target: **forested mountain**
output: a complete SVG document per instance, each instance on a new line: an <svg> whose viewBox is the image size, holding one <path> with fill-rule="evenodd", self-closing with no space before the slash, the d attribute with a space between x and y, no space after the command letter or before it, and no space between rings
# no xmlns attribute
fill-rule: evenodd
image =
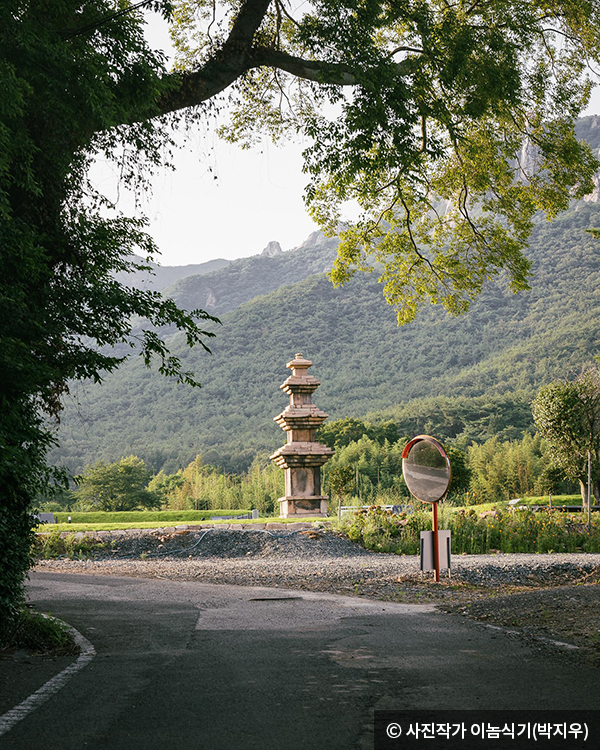
<svg viewBox="0 0 600 750"><path fill-rule="evenodd" d="M177 300L178 304L187 309L200 308L218 316L231 311L260 295L266 295L285 285L295 284L314 274L323 274L330 270L336 254L337 240L325 238L321 232L314 232L304 244L293 250L273 256L265 254L240 259L230 263L227 267L203 277L191 276L180 280L164 292Z"/></svg>
<svg viewBox="0 0 600 750"><path fill-rule="evenodd" d="M532 236L529 254L534 265L530 291L513 296L500 281L491 284L465 317L452 318L438 308L430 308L414 323L398 329L393 310L384 303L375 275L357 278L341 289L334 289L322 273L306 276L312 271L323 271L333 256L334 243L321 241L275 257L257 256L238 261L209 275L183 279L168 291L185 307L200 305L210 289L223 325L217 326L212 355L188 350L175 339L174 350L201 379L202 390L179 386L146 369L136 357L98 386L75 387L63 417L60 433L61 446L52 457L77 471L97 458L114 459L133 453L147 460L153 468L174 471L202 452L205 460L239 471L260 451L272 451L282 443L282 432L271 420L287 403L277 386L289 375L284 365L298 351L314 361L314 373L322 382L314 401L334 418L374 413L373 419L397 419L402 433L431 429L444 438L483 439L497 433L504 437L516 437L531 426L528 401L541 384L576 370L597 354L600 334L600 243L583 230L600 224L599 205L579 203L553 223L540 220Z"/></svg>
<svg viewBox="0 0 600 750"><path fill-rule="evenodd" d="M136 288L149 288L157 291L161 291L173 285L180 279L196 275L205 275L229 265L230 261L223 259L214 259L203 263L178 266L161 265L152 261L148 263L153 272L139 271L118 274L117 278L123 283ZM137 256L133 256L137 263L147 263L143 259Z"/></svg>

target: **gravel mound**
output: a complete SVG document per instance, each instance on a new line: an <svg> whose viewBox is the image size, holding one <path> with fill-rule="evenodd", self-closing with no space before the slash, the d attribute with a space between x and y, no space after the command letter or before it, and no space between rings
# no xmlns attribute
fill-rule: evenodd
<svg viewBox="0 0 600 750"><path fill-rule="evenodd" d="M538 588L588 582L600 575L600 553L459 555L452 558L451 576L443 572L442 585L429 586L432 574L420 572L419 557L377 553L365 549L334 530L312 528L294 531L241 530L212 528L195 531L139 531L103 536L101 545L92 549L88 560L40 561L40 567L60 566L74 571L80 566L97 568L109 574L197 578L219 582L264 585L284 585L305 587L315 579L320 579L333 590L343 587L378 586L383 596L414 585L428 588L428 596L440 596L439 592L473 588L485 590Z"/></svg>
<svg viewBox="0 0 600 750"><path fill-rule="evenodd" d="M105 541L106 545L103 549L94 549L90 557L95 560L174 558L178 557L231 559L251 557L256 558L271 558L300 560L318 558L368 557L373 553L355 544L345 537L326 530L309 529L293 532L238 530L223 530L216 528L194 532L156 533L137 533L114 537Z"/></svg>

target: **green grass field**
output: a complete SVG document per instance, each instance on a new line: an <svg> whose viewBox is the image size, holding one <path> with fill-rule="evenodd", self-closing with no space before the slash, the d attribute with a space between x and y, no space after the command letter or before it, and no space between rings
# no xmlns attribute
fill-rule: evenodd
<svg viewBox="0 0 600 750"><path fill-rule="evenodd" d="M107 512L103 511L91 512L63 512L55 513L55 519L57 523L67 523L70 516L72 524L83 523L123 523L156 522L167 525L174 523L188 523L202 521L219 516L235 516L248 514L251 510L241 510L193 510L171 511L139 511Z"/></svg>
<svg viewBox="0 0 600 750"><path fill-rule="evenodd" d="M581 495L557 495L552 497L552 507L567 506L581 506ZM549 506L549 501L548 496L537 496L531 497L525 496L515 505L520 506ZM501 501L499 502L494 502L478 504L473 506L468 506L480 511L484 511L492 509L505 509L510 508L509 501Z"/></svg>
<svg viewBox="0 0 600 750"><path fill-rule="evenodd" d="M296 522L300 520L310 522L324 521L323 517L291 518L265 517L257 519L237 519L212 520L208 517L203 519L177 519L173 520L163 519L152 521L143 521L139 520L124 522L97 521L79 522L61 523L40 525L37 529L38 533L50 533L54 531L67 532L107 531L133 529L149 529L171 527L178 525L205 523L220 525L230 524L235 525L247 524L252 525L274 522L287 524ZM80 513L79 518L86 514ZM100 514L88 514L95 516Z"/></svg>

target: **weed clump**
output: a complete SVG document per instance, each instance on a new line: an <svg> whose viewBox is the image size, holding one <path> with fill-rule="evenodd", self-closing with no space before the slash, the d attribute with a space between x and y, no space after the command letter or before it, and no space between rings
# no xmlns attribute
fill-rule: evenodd
<svg viewBox="0 0 600 750"><path fill-rule="evenodd" d="M62 534L59 530L55 530L48 534L37 534L33 544L33 554L36 559L54 559L64 557L70 559L85 559L89 557L94 550L104 549L107 545L87 536L81 537L76 537L75 534Z"/></svg>
<svg viewBox="0 0 600 750"><path fill-rule="evenodd" d="M0 625L0 651L9 651L22 650L34 654L55 656L60 655L77 654L78 648L71 633L65 624L51 617L24 608L11 622Z"/></svg>

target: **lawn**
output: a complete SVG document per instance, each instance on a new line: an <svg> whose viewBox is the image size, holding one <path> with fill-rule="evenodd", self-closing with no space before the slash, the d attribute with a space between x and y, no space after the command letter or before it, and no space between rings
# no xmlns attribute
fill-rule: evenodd
<svg viewBox="0 0 600 750"><path fill-rule="evenodd" d="M37 531L48 533L54 531L77 532L122 530L131 529L149 529L171 527L179 525L192 525L205 524L224 525L228 524L237 525L252 525L270 523L274 522L287 524L299 521L313 522L326 520L321 517L292 518L265 517L257 519L233 519L213 520L209 517L202 518L170 519L163 518L155 520L135 520L124 522L116 522L97 520L79 521L75 522L75 514L72 514L74 520L70 523L45 524L38 527ZM79 519L86 514L76 514ZM95 517L100 514L88 514ZM131 513L127 515L135 515Z"/></svg>

